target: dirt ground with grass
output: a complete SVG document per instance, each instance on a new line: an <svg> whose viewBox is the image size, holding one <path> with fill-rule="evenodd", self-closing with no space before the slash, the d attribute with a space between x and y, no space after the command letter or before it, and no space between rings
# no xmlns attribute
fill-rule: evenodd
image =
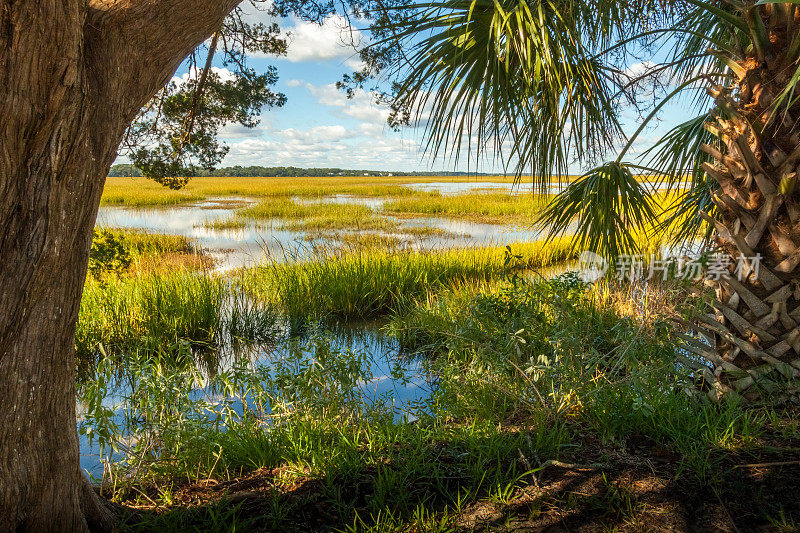
<svg viewBox="0 0 800 533"><path fill-rule="evenodd" d="M235 531L322 531L365 530L388 531L663 531L667 532L706 531L797 531L800 526L800 466L798 442L766 438L760 446L743 451L720 450L713 462L714 479L703 482L684 470L678 454L643 437L631 437L623 444L603 444L593 434L586 434L567 461L543 461L520 454L519 459L534 469L501 498L484 495L455 513L452 507L429 506L429 514L422 522L409 518L391 527L376 527L365 507L371 497L375 467L365 467L356 480L341 487L363 522L344 523L325 494L326 481L284 467L260 469L229 480L217 479L175 485L172 506L155 505L156 494L137 493L134 500L155 499L150 503L135 505L133 500L126 502L125 528L140 531L159 531L162 518L168 517L167 524L208 528L210 513L222 519L222 530L235 524ZM414 492L416 480L408 479L405 489ZM283 519L275 521L277 507ZM423 504L425 491L420 491Z"/></svg>

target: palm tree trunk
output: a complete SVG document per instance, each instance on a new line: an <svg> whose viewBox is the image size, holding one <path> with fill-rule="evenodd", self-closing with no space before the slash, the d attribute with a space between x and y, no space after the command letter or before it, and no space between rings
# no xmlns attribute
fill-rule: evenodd
<svg viewBox="0 0 800 533"><path fill-rule="evenodd" d="M704 164L705 171L719 183L719 189L715 194L716 214L700 213L716 230L716 241L723 251L728 273L712 283L716 291L713 316L701 317L701 328L712 341L709 346L694 345L689 348L710 363L703 371L712 396L719 397L734 392L754 401L775 393L798 395L791 382L800 375L800 199L796 186L800 149L800 105L791 105L774 112L774 103L796 69L796 55L790 46L798 37L800 25L793 5L774 4L751 10L747 20L756 28L762 22L766 34L751 51L733 59L739 66L738 82L729 87L712 87L709 91L721 111L716 119L706 124L707 129L719 138L718 146L704 146L703 150L711 156L714 164Z"/></svg>

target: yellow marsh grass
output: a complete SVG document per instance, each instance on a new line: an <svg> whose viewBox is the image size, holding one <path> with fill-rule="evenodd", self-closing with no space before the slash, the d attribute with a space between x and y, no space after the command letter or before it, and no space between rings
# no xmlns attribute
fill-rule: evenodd
<svg viewBox="0 0 800 533"><path fill-rule="evenodd" d="M319 197L334 194L346 194L378 197L413 196L421 194L404 184L441 182L452 183L477 182L513 183L517 180L510 176L408 176L399 175L380 177L354 176L304 177L192 177L185 188L179 191L173 191L145 178L127 177L107 177L101 205L153 206L177 204L198 201L211 197L240 196L252 197L283 196ZM531 183L531 177L523 176L518 182ZM570 176L563 181L573 181L578 176Z"/></svg>
<svg viewBox="0 0 800 533"><path fill-rule="evenodd" d="M465 219L482 222L511 224L510 223L530 224L534 222L544 206L553 197L549 195L499 193L495 192L477 192L446 196L435 192L419 195L397 198L388 202L383 209L388 213L409 216L434 216Z"/></svg>
<svg viewBox="0 0 800 533"><path fill-rule="evenodd" d="M281 177L245 178L194 177L183 191L172 191L144 178L108 178L103 198L103 203L136 206L168 205L200 200L209 197L239 196L262 198L259 204L246 208L230 219L207 222L212 228L241 227L243 223L239 216L257 220L261 219L282 220L285 229L321 231L354 228L366 230L390 231L396 227L396 223L373 212L366 206L351 204L318 204L308 205L291 200L295 197L312 199L337 194L389 198L381 212L398 216L437 216L493 223L530 225L536 218L550 196L527 194L514 195L495 192L472 192L451 196L443 196L437 192L419 191L403 186L412 183L489 181L512 183L513 178L503 177L429 176L425 177L405 176L379 177L336 176L332 177L289 178ZM646 235L637 236L644 250L657 250L668 232L659 232L649 229ZM655 203L665 209L674 201L676 193L655 195Z"/></svg>
<svg viewBox="0 0 800 533"><path fill-rule="evenodd" d="M113 228L101 228L102 231L113 233L122 244L130 256L131 262L129 269L130 273L138 275L149 273L166 272L178 270L203 270L212 267L214 262L213 258L207 255L185 236L157 233L151 233L137 230Z"/></svg>
<svg viewBox="0 0 800 533"><path fill-rule="evenodd" d="M240 217L258 220L281 220L280 228L292 230L335 230L349 228L361 230L394 230L398 224L393 220L377 215L367 206L355 204L325 203L301 203L285 198L267 198L253 206L245 208L237 213Z"/></svg>

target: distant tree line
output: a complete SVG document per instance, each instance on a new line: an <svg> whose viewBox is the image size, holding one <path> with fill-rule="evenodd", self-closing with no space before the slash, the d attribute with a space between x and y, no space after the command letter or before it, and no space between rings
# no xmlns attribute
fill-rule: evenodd
<svg viewBox="0 0 800 533"><path fill-rule="evenodd" d="M336 176L390 176L394 175L431 176L439 175L446 176L465 176L486 175L479 173L455 172L440 171L436 172L375 171L371 170L355 170L335 168L306 168L292 167L235 166L209 170L200 170L196 176L227 177L262 177L266 176L285 177L313 177ZM118 164L112 166L109 172L109 177L143 177L142 171L132 164Z"/></svg>

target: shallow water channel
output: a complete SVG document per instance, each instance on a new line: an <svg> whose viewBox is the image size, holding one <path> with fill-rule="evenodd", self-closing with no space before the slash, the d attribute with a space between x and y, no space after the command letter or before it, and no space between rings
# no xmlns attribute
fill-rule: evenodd
<svg viewBox="0 0 800 533"><path fill-rule="evenodd" d="M433 386L418 360L402 356L396 341L381 334L375 324L365 324L358 327L350 327L321 333L330 350L338 352L346 358L352 353L354 359L362 359L367 362L361 371L370 378L358 382L354 390L367 403L379 403L392 411L397 420L413 420L417 411L429 396ZM251 368L257 366L272 367L277 360L296 358L297 350L313 359L317 345L308 338L292 339L283 336L274 343L262 346L253 346L240 352L232 350L230 346L222 347L216 354L214 361L203 373L207 376L231 369L235 362ZM104 470L103 459L120 460L124 454L106 449L102 456L100 446L83 435L79 435L81 468L89 475L98 480L103 477ZM122 375L104 397L103 405L114 411L113 421L122 427L125 414L121 406L125 397L131 394L135 386L129 377ZM213 402L230 400L209 387L202 388L198 387L190 395L196 399L204 398ZM243 407L241 401L234 400L233 410L241 414ZM78 423L82 421L86 408L78 404Z"/></svg>
<svg viewBox="0 0 800 533"><path fill-rule="evenodd" d="M245 227L233 229L219 229L208 227L207 223L233 216L237 210L256 201L251 199L212 198L202 202L155 208L137 208L110 206L100 208L97 224L106 227L131 229L185 236L215 259L216 270L223 271L257 264L267 259L282 260L290 250L293 258L308 248L309 232L281 229L280 222L261 221L246 223ZM461 221L438 217L400 218L390 217L398 221L397 231L378 233L384 236L395 237L413 249L438 249L452 247L502 245L512 242L534 240L540 235L540 231L530 228ZM380 208L382 199L359 198L340 195L322 198L320 202L353 203L366 204L376 210ZM412 235L414 228L429 228L442 231L423 236ZM340 235L354 232L339 230Z"/></svg>

